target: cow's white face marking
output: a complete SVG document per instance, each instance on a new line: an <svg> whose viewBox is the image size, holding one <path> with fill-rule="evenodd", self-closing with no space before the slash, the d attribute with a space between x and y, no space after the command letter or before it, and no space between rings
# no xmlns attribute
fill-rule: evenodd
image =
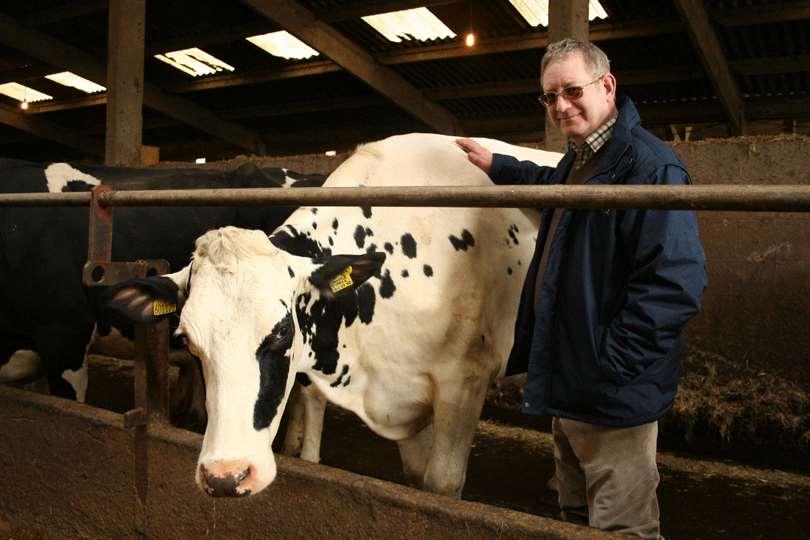
<svg viewBox="0 0 810 540"><path fill-rule="evenodd" d="M264 233L230 227L207 233L198 240L193 258L189 296L183 308L179 330L186 338L190 351L201 359L206 383L208 422L197 470L197 483L205 489L210 488L201 475L237 476L248 474L233 493L218 493L232 495L256 493L273 481L277 470L270 445L278 429L280 416L294 381L293 348L297 332L294 327L293 300L296 291L303 286L305 272L291 272L287 269L298 259L274 247Z"/></svg>
<svg viewBox="0 0 810 540"><path fill-rule="evenodd" d="M78 170L66 163L54 163L45 168L45 175L49 192L56 193L61 193L70 181L82 181L95 187L101 183L99 179Z"/></svg>

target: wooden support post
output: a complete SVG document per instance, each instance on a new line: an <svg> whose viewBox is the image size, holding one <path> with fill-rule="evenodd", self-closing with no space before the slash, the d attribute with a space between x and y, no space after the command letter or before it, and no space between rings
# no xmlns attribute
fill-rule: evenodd
<svg viewBox="0 0 810 540"><path fill-rule="evenodd" d="M145 0L109 0L107 88L107 103L105 163L109 165L124 166L137 166L141 164L143 92L144 82L144 46Z"/></svg>
<svg viewBox="0 0 810 540"><path fill-rule="evenodd" d="M552 43L565 38L572 38L584 41L589 41L589 35L588 0L549 0L549 42ZM546 115L545 126L545 149L549 151L566 152L566 138Z"/></svg>

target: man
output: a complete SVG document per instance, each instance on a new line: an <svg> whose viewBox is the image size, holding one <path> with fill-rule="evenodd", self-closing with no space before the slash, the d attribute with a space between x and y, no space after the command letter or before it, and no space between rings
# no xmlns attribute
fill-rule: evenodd
<svg viewBox="0 0 810 540"><path fill-rule="evenodd" d="M528 371L522 410L529 414L551 415L559 501L564 519L589 523L592 527L650 538L660 538L659 513L656 493L659 477L656 462L657 421L672 405L677 389L682 328L697 311L706 282L705 261L694 212L649 210L578 210L558 209L543 211L535 252L524 287L507 374ZM593 44L567 39L550 44L541 62L542 101L553 123L568 137L568 150L555 169L492 153L468 138L456 141L472 161L498 183L524 184L681 185L690 183L689 174L671 149L640 126L639 115L630 98L616 95L616 83L605 54Z"/></svg>

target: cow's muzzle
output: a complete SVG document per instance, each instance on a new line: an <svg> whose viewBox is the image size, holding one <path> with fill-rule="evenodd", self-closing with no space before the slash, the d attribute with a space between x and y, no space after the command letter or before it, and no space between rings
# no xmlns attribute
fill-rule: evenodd
<svg viewBox="0 0 810 540"><path fill-rule="evenodd" d="M248 462L241 460L237 461L217 461L207 465L199 464L199 475L200 485L208 495L216 497L240 497L250 495L254 490L254 479L253 468Z"/></svg>

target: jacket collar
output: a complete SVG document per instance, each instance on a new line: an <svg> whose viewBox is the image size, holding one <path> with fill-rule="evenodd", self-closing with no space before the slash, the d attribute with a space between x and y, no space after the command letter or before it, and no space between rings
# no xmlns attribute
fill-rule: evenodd
<svg viewBox="0 0 810 540"><path fill-rule="evenodd" d="M594 172L591 176L592 179L601 176L610 171L617 169L620 159L624 156L631 144L632 136L630 132L640 124L640 117L636 108L631 99L623 94L619 94L617 98L617 104L618 114L611 137L594 157L598 160L594 168ZM552 182L560 184L564 182L574 161L576 156L573 150L569 150L564 155L557 167ZM612 174L609 180L611 184L620 175Z"/></svg>

